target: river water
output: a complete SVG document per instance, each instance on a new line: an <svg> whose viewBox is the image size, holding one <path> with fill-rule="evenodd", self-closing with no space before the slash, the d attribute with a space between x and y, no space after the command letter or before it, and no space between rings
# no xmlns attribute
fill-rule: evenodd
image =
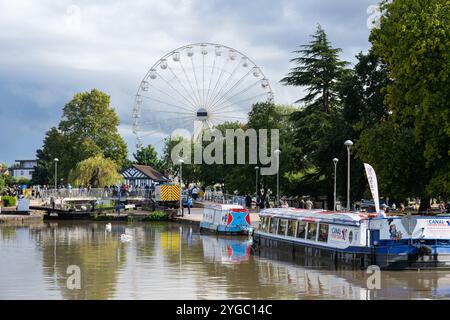
<svg viewBox="0 0 450 320"><path fill-rule="evenodd" d="M379 289L371 289L375 283L367 272L359 270L334 270L318 264L309 267L272 253L253 253L248 237L222 237L200 234L197 227L172 223L113 223L111 232L105 231L105 222L47 222L18 227L0 226L0 299L446 299L450 298L450 271L413 271L381 272ZM125 233L131 236L131 241L122 241L120 235ZM79 270L79 290L75 284L73 275L77 276Z"/></svg>

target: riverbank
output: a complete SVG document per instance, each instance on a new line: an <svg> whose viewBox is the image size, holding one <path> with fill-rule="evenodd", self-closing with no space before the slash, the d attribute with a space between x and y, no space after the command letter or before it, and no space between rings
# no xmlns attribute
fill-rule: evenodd
<svg viewBox="0 0 450 320"><path fill-rule="evenodd" d="M22 225L30 223L38 223L43 221L43 216L41 213L37 212L30 212L30 214L29 215L9 214L0 214L0 225Z"/></svg>

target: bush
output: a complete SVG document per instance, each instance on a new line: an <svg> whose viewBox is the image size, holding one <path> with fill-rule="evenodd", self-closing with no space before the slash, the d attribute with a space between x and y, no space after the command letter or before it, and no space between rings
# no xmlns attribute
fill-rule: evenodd
<svg viewBox="0 0 450 320"><path fill-rule="evenodd" d="M141 221L167 221L169 217L168 213L161 211L155 211L151 213L146 217Z"/></svg>
<svg viewBox="0 0 450 320"><path fill-rule="evenodd" d="M17 205L16 204L16 198L11 196L2 196L2 198L3 206L8 207Z"/></svg>

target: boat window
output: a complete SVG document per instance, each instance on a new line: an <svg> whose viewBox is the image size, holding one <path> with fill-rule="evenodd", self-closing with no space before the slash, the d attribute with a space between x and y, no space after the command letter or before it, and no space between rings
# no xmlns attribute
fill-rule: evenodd
<svg viewBox="0 0 450 320"><path fill-rule="evenodd" d="M286 234L286 230L287 220L285 219L280 219L278 228L278 232L276 232L280 235L284 235Z"/></svg>
<svg viewBox="0 0 450 320"><path fill-rule="evenodd" d="M317 228L317 223L308 223L307 239L310 240L314 241L316 240Z"/></svg>
<svg viewBox="0 0 450 320"><path fill-rule="evenodd" d="M304 239L306 234L306 222L300 221L298 223L297 234L297 238L301 238Z"/></svg>
<svg viewBox="0 0 450 320"><path fill-rule="evenodd" d="M295 237L296 226L297 222L296 220L288 220L288 225L287 236L294 237Z"/></svg>
<svg viewBox="0 0 450 320"><path fill-rule="evenodd" d="M323 242L327 242L328 234L329 225L327 224L322 224L322 222L319 226L319 230L318 241Z"/></svg>
<svg viewBox="0 0 450 320"><path fill-rule="evenodd" d="M270 227L269 229L269 233L276 233L277 229L278 221L280 219L275 218L271 218L271 222L269 226Z"/></svg>
<svg viewBox="0 0 450 320"><path fill-rule="evenodd" d="M261 220L260 225L260 229L265 232L269 231L268 230L269 225L268 227L268 225L270 221L270 217L262 217Z"/></svg>

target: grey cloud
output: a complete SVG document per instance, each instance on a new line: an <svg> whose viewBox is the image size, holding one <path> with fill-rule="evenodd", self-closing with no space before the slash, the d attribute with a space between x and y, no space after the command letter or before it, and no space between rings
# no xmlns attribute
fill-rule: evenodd
<svg viewBox="0 0 450 320"><path fill-rule="evenodd" d="M130 156L134 149L134 141L131 131L131 110L138 85L150 66L166 53L187 43L200 42L216 42L231 46L245 53L257 63L271 81L276 93L276 101L290 103L297 99L302 91L298 88L281 87L278 82L292 66L289 61L298 45L306 43L318 22L325 28L333 45L343 49L342 58L354 62L354 54L369 47L366 8L377 1L356 0L330 1L242 1L232 0L196 1L184 0L162 1L77 1L76 6L80 9L79 31L71 25L73 1L55 1L45 0L37 2L4 0L0 4L0 40L2 44L0 55L0 145L10 146L0 151L0 162L10 163L17 158L32 158L42 142L45 132L60 120L62 106L77 92L98 88L110 94L112 105L116 107L122 122L120 130L129 144Z"/></svg>

